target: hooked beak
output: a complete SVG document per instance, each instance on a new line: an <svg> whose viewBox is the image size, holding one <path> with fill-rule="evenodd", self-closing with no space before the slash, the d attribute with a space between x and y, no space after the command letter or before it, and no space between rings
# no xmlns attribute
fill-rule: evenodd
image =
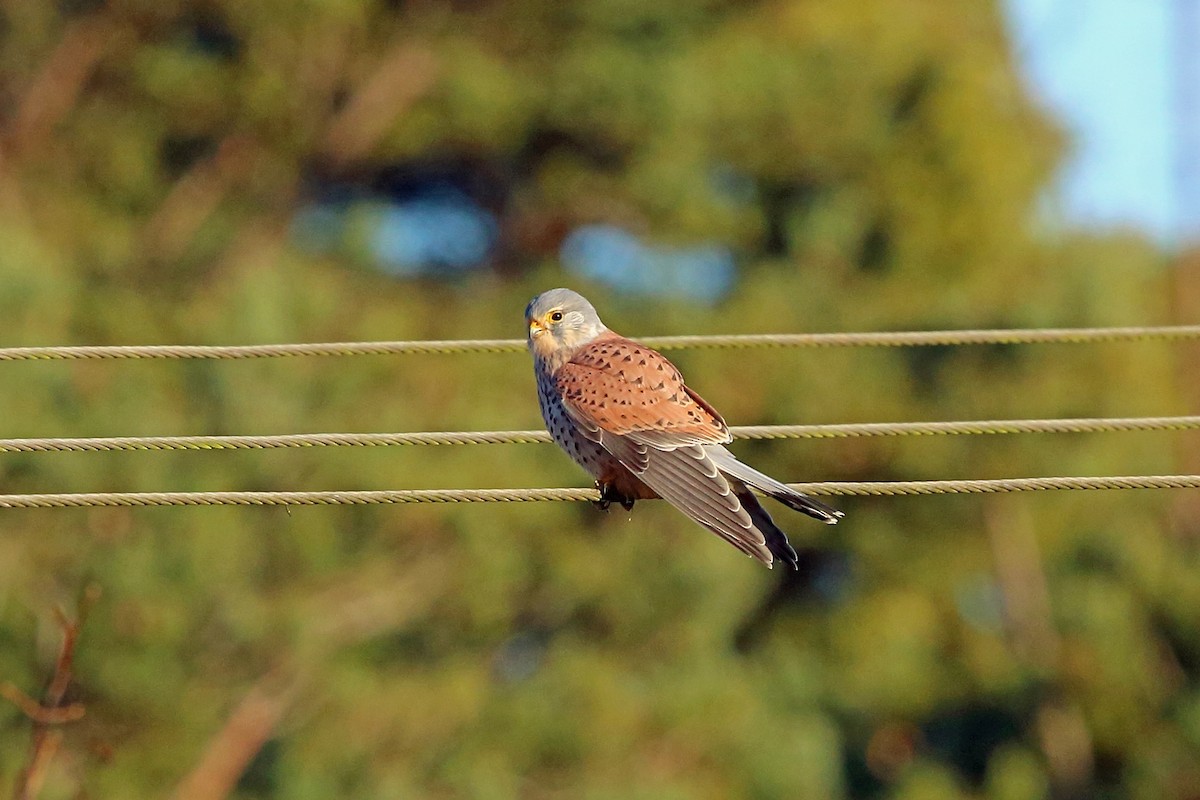
<svg viewBox="0 0 1200 800"><path fill-rule="evenodd" d="M546 331L544 327L536 320L529 320L529 337L531 340L536 338Z"/></svg>

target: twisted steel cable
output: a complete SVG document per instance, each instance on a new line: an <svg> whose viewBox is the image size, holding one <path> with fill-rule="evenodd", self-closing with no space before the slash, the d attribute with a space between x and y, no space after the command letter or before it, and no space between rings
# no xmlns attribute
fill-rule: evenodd
<svg viewBox="0 0 1200 800"><path fill-rule="evenodd" d="M0 439L0 452L63 452L140 451L205 451L320 447L372 447L379 446L544 443L552 441L544 430L517 430L513 431L458 431L391 433L327 433L243 436L181 436ZM730 426L734 438L743 440L814 439L868 437L1045 433L1081 433L1135 431L1176 431L1200 429L1200 416L991 420L927 422Z"/></svg>
<svg viewBox="0 0 1200 800"><path fill-rule="evenodd" d="M494 503L599 500L599 493L593 488L519 488L515 489L439 489L417 490L264 492L126 492L0 495L0 508L132 507L157 506L278 506L443 503ZM886 496L1001 493L1033 491L1200 488L1200 475L1160 475L1154 476L1053 477L1012 479L794 483L789 485L801 492L816 496Z"/></svg>
<svg viewBox="0 0 1200 800"><path fill-rule="evenodd" d="M664 336L639 338L640 342L659 349L883 346L884 347L983 344L1075 343L1149 340L1175 340L1200 339L1200 325L1184 326L1154 326L1032 329L985 329L938 331ZM306 356L334 356L431 353L494 353L523 351L526 346L523 339L483 339L479 340L418 340L379 342L306 343L225 346L189 345L0 347L0 361L154 359L243 359Z"/></svg>

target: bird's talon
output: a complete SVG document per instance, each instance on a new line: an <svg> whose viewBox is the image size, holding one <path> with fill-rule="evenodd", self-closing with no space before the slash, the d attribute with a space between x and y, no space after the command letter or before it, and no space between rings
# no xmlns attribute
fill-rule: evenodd
<svg viewBox="0 0 1200 800"><path fill-rule="evenodd" d="M635 502L633 498L626 497L613 489L612 484L601 484L597 483L597 488L600 492L600 498L593 502L599 510L607 511L613 502L619 503L627 512L631 510Z"/></svg>
<svg viewBox="0 0 1200 800"><path fill-rule="evenodd" d="M600 494L599 500L592 501L594 506L599 510L607 512L612 502L612 498L610 494L610 490L608 485L603 485L598 482L595 485Z"/></svg>

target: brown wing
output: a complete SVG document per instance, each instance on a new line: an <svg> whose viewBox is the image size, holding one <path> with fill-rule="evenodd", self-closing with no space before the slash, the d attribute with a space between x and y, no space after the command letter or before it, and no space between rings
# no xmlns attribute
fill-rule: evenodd
<svg viewBox="0 0 1200 800"><path fill-rule="evenodd" d="M703 445L730 442L729 430L717 412L685 386L677 369L659 353L625 339L611 338L593 342L557 371L554 377L564 406L583 434L596 441L655 492L703 526L721 536L743 552L770 565L773 559L764 537L726 479L706 453Z"/></svg>
<svg viewBox="0 0 1200 800"><path fill-rule="evenodd" d="M582 349L555 373L555 379L561 396L571 413L613 434L628 435L641 442L658 445L700 443L723 444L732 440L723 419L709 404L689 389L675 366L658 352L626 339L614 337L595 341Z"/></svg>

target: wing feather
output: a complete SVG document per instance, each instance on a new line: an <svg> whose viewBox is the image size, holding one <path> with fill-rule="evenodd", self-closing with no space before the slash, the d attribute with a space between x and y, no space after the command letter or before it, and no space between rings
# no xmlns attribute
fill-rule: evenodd
<svg viewBox="0 0 1200 800"><path fill-rule="evenodd" d="M555 381L568 412L580 423L656 447L664 447L698 443L719 444L731 441L727 425L711 406L686 386L678 370L661 354L625 339L614 337L596 341L584 347L555 372Z"/></svg>
<svg viewBox="0 0 1200 800"><path fill-rule="evenodd" d="M713 496L686 480L680 480L678 453L660 453L651 459L651 468L639 476L649 486L692 519L747 554L769 565L773 559L762 534L754 527L754 523L735 496L729 494L730 505L717 502Z"/></svg>
<svg viewBox="0 0 1200 800"><path fill-rule="evenodd" d="M655 492L696 522L724 539L748 555L770 565L773 557L764 536L729 484L698 444L666 450L651 448L647 450L644 465L640 470L621 458L622 463ZM615 437L604 435L604 447L608 446Z"/></svg>
<svg viewBox="0 0 1200 800"><path fill-rule="evenodd" d="M678 499L687 510L705 511L715 520L723 520L741 529L749 529L752 525L750 518L730 490L727 482L722 478L709 478L689 463L686 455L674 451L655 453L650 460L650 464L640 477L662 487L673 497Z"/></svg>
<svg viewBox="0 0 1200 800"><path fill-rule="evenodd" d="M720 445L731 440L726 423L710 405L685 386L677 369L659 353L616 336L592 342L556 371L555 379L565 410L585 436L600 444L648 487L705 528L713 532L747 554L770 566L774 558L764 535L730 483L706 451L705 445Z"/></svg>

